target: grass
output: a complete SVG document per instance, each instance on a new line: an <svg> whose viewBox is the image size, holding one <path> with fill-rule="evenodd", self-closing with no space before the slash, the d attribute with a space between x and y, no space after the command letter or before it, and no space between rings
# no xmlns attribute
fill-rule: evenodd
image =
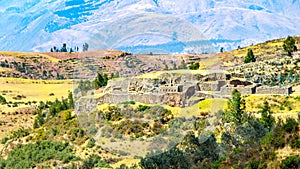
<svg viewBox="0 0 300 169"><path fill-rule="evenodd" d="M29 53L21 52L0 52L0 55L9 56L21 58L22 57L43 57L55 63L58 63L59 59L53 57L46 54Z"/></svg>
<svg viewBox="0 0 300 169"><path fill-rule="evenodd" d="M271 108L271 110L274 114L272 115L277 119L278 116L284 120L288 117L298 118L298 112L300 112L300 101L298 97L294 97L292 96L288 97L284 96L260 95L251 95L245 98L246 102L246 112L252 112L256 113L260 111L264 101L267 100Z"/></svg>
<svg viewBox="0 0 300 169"><path fill-rule="evenodd" d="M162 74L166 73L183 74L198 74L207 75L213 73L224 73L224 71L220 70L168 70L164 71L160 71L147 73L136 77L139 78L145 78L156 79L162 76Z"/></svg>
<svg viewBox="0 0 300 169"><path fill-rule="evenodd" d="M2 95L6 98L7 102L26 102L24 103L31 101L29 102L37 101L35 102L44 101L53 101L57 98L59 99L63 97L66 98L68 95L68 91L72 91L72 89L73 85L71 80L61 80L63 81L55 80L34 80L14 78L0 78L0 84L1 88L0 91L0 95ZM0 110L4 111L5 112L10 112L16 109L16 108L12 108L8 107L5 105L0 105ZM22 98L16 101L15 97L19 95L20 96L26 96ZM22 107L24 108L29 106L21 105L17 107L19 108ZM10 91L4 95L5 91ZM49 94L53 93L54 95L52 96Z"/></svg>
<svg viewBox="0 0 300 169"><path fill-rule="evenodd" d="M131 166L135 164L138 164L140 161L140 159L126 158L128 159L124 159L116 163L111 165L114 169L115 168L120 167L121 164L125 164L127 166ZM140 168L139 166L138 169Z"/></svg>

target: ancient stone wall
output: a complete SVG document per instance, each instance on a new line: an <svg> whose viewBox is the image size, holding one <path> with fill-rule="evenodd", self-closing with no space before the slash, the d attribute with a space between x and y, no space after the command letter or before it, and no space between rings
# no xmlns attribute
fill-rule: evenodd
<svg viewBox="0 0 300 169"><path fill-rule="evenodd" d="M235 87L232 85L228 85L221 87L221 95L231 95L232 93L235 89L239 91L242 95L255 94L256 88L256 86L239 86Z"/></svg>
<svg viewBox="0 0 300 169"><path fill-rule="evenodd" d="M276 87L263 86L259 86L261 87L257 87L256 90L256 94L267 94L282 95L290 95L292 92L292 87L288 86L289 87L282 87L274 86Z"/></svg>
<svg viewBox="0 0 300 169"><path fill-rule="evenodd" d="M226 81L214 81L212 82L204 82L199 84L200 91L220 91L221 87L225 85L226 83Z"/></svg>
<svg viewBox="0 0 300 169"><path fill-rule="evenodd" d="M175 92L179 92L179 90L178 86L161 86L160 89L160 91L166 93Z"/></svg>

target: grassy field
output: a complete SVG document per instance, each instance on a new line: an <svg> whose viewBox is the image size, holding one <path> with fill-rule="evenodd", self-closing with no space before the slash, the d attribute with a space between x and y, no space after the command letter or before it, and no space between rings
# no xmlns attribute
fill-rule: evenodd
<svg viewBox="0 0 300 169"><path fill-rule="evenodd" d="M55 63L58 63L59 59L58 59L46 54L37 53L33 53L17 52L0 52L0 55L15 57L19 58L23 57L27 58L25 57L43 57Z"/></svg>
<svg viewBox="0 0 300 169"><path fill-rule="evenodd" d="M196 74L207 75L213 73L223 73L226 71L218 70L187 70L183 69L185 70L172 70L160 71L147 73L136 77L139 78L145 78L156 79L162 76L162 74L166 73L179 74L179 75L182 74Z"/></svg>
<svg viewBox="0 0 300 169"><path fill-rule="evenodd" d="M73 84L71 80L34 80L14 78L0 78L0 95L6 98L6 101L11 103L18 102L22 102L26 103L31 102L49 101L53 101L57 98L60 99L68 96L68 91L72 91ZM21 103L18 107L9 107L6 105L0 105L0 111L7 112L11 112L19 108L30 107Z"/></svg>

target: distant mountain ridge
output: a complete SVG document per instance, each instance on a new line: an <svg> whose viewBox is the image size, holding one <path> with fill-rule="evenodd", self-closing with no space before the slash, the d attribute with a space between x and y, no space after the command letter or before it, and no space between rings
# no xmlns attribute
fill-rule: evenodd
<svg viewBox="0 0 300 169"><path fill-rule="evenodd" d="M280 38L289 35L295 35L300 34L300 0L281 1L277 0L265 0L261 1L253 0L213 0L209 1L195 0L179 0L175 1L169 0L103 0L99 1L91 0L33 0L29 2L14 0L10 1L0 0L2 6L0 13L0 50L19 51L48 51L54 45L61 45L64 41L71 47L77 46L81 47L82 43L91 41L100 30L113 23L119 23L125 18L137 16L141 14L159 14L182 19L196 28L206 39L211 40L212 49L216 51L222 46L227 50L260 42L270 39ZM136 36L126 40L126 37L120 37L121 40L125 38L125 42L119 45L107 46L112 47L128 49L136 48L139 46L151 46L169 44L175 39L139 36ZM180 48L175 52L181 53L188 50ZM140 33L145 28L139 28ZM182 33L187 30L181 29ZM170 23L174 27L175 23ZM165 23L169 22L166 18Z"/></svg>

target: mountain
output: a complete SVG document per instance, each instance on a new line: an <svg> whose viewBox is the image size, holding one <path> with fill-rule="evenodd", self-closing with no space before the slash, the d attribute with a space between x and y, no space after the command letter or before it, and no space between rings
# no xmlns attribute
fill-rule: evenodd
<svg viewBox="0 0 300 169"><path fill-rule="evenodd" d="M195 0L123 0L103 0L99 1L91 0L40 0L22 1L14 0L8 1L0 0L1 5L0 14L0 50L19 51L48 51L53 45L60 46L64 41L70 47L81 46L85 41L90 44L91 49L114 48L133 51L138 53L153 50L176 53L187 52L208 52L215 51L222 47L228 50L271 39L286 37L288 35L296 35L300 34L299 28L300 24L300 0L283 1L275 0L213 0L209 1ZM175 43L177 47L169 50Z"/></svg>

